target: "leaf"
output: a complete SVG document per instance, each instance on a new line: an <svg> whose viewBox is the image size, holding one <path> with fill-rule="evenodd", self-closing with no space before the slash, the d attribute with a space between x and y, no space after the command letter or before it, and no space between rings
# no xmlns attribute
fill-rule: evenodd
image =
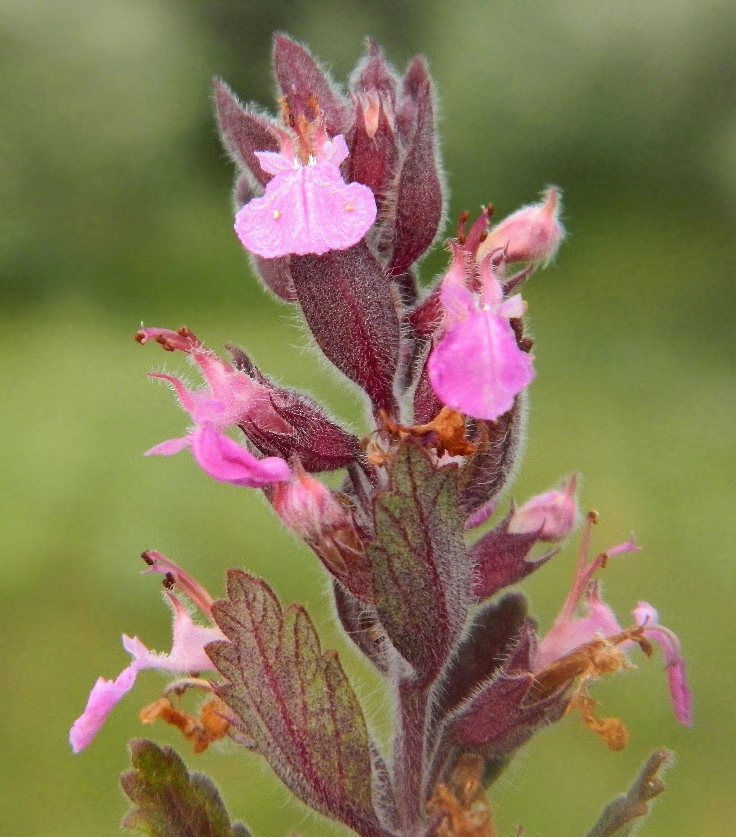
<svg viewBox="0 0 736 837"><path fill-rule="evenodd" d="M627 792L608 804L591 830L587 833L586 837L629 837L639 823L640 818L646 815L650 809L649 803L666 789L660 775L661 771L671 763L674 754L667 749L661 748L652 752Z"/></svg>
<svg viewBox="0 0 736 837"><path fill-rule="evenodd" d="M240 735L267 759L273 769L294 794L318 811L340 821L367 837L385 835L373 809L371 744L359 704L334 651L321 652L318 637L306 612L300 606L291 606L284 612L267 583L239 570L228 571L228 600L213 604L214 619L230 641L210 644L206 649L216 667L229 682L215 690L235 714L234 723Z"/></svg>
<svg viewBox="0 0 736 837"><path fill-rule="evenodd" d="M467 611L470 584L468 559L463 539L462 524L457 512L457 469L453 466L436 469L425 453L412 444L404 444L399 449L390 471L391 489L376 496L374 502L375 538L367 547L368 558L372 568L375 605L382 625L395 648L415 670L420 682L430 682L441 669L462 629Z"/></svg>
<svg viewBox="0 0 736 837"><path fill-rule="evenodd" d="M148 740L134 739L130 744L132 769L121 775L121 784L124 791L136 807L125 816L121 826L154 837L250 837L250 831L241 824L231 825L228 815L217 789L208 777L198 773L190 774L180 757L170 747L159 747Z"/></svg>
<svg viewBox="0 0 736 837"><path fill-rule="evenodd" d="M391 294L391 287L381 267L363 241L347 250L337 250L321 255L291 256L291 272L295 291L309 327L323 353L347 377L364 389L371 399L375 410L382 408L395 415L396 407L393 386L398 364L400 333L399 321Z"/></svg>

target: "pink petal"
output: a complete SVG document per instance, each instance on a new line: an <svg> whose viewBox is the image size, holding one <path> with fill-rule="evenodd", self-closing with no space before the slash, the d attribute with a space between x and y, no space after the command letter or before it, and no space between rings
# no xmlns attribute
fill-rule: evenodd
<svg viewBox="0 0 736 837"><path fill-rule="evenodd" d="M172 649L170 653L159 653L150 650L136 637L123 636L124 649L133 656L138 669L154 668L184 674L211 670L213 666L204 649L208 643L226 638L217 628L208 628L195 624L179 599L169 593L168 598L174 612Z"/></svg>
<svg viewBox="0 0 736 837"><path fill-rule="evenodd" d="M479 419L494 420L511 408L515 398L534 378L531 356L519 349L508 319L499 316L489 310L475 311L465 320L454 325L433 349L428 362L429 378L436 395L446 406Z"/></svg>
<svg viewBox="0 0 736 837"><path fill-rule="evenodd" d="M319 161L307 166L279 173L267 184L265 195L249 202L236 214L235 229L244 247L254 253L269 259L290 254L322 254L331 250L344 250L358 242L372 225L376 216L376 204L371 189L359 183L344 184L338 167L329 162Z"/></svg>
<svg viewBox="0 0 736 837"><path fill-rule="evenodd" d="M115 681L99 678L92 689L84 712L74 723L70 731L69 740L74 753L78 753L89 745L116 704L133 687L139 668L137 662L133 662L118 677Z"/></svg>
<svg viewBox="0 0 736 837"><path fill-rule="evenodd" d="M254 152L259 162L261 169L266 172L273 175L277 175L294 169L296 165L293 158L278 152Z"/></svg>
<svg viewBox="0 0 736 837"><path fill-rule="evenodd" d="M556 622L537 648L536 668L541 669L585 644L594 640L598 637L609 637L618 634L622 630L611 608L602 601L595 586L589 592L587 602L587 613L581 617L573 617Z"/></svg>
<svg viewBox="0 0 736 837"><path fill-rule="evenodd" d="M236 442L218 431L212 425L202 425L191 434L191 445L193 456L203 470L217 480L247 487L261 487L276 482L288 480L291 475L291 470L286 462L278 457L268 457L260 460Z"/></svg>
<svg viewBox="0 0 736 837"><path fill-rule="evenodd" d="M190 445L190 435L165 441L153 447L144 453L145 456L156 455L164 455L162 456L174 455Z"/></svg>
<svg viewBox="0 0 736 837"><path fill-rule="evenodd" d="M686 675L686 663L681 654L680 642L676 634L658 623L658 614L655 608L646 602L640 601L632 612L638 624L645 627L644 633L647 638L656 642L660 645L665 656L670 696L676 718L682 725L692 726L692 698Z"/></svg>

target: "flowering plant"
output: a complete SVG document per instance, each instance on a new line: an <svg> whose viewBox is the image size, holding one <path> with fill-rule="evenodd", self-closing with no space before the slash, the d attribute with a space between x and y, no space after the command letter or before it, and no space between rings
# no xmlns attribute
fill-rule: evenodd
<svg viewBox="0 0 736 837"><path fill-rule="evenodd" d="M488 837L494 832L486 792L520 747L536 732L575 711L611 750L625 747L629 735L621 719L600 716L589 688L600 676L632 667L633 654L663 652L675 717L690 725L691 703L679 641L647 602L639 602L623 626L602 597L597 575L610 559L639 549L631 539L590 557L595 512L585 516L572 588L550 630L541 636L522 593L508 590L550 560L579 523L575 475L558 487L500 513L494 525L476 533L497 512L518 455L527 390L535 375L520 286L553 257L564 236L557 188L494 226L489 205L473 221L464 213L448 242L449 269L424 296L417 286L417 263L442 232L445 201L435 124L432 83L423 58L414 58L400 78L371 40L344 95L305 47L277 34L273 54L281 112L276 120L241 105L224 83L214 84L221 135L237 166L235 230L268 290L301 313L318 347L371 409L372 427L363 439L354 436L306 394L275 384L237 347L226 362L187 329L141 328L135 339L187 355L205 379L203 388L191 389L172 374L152 373L170 384L192 423L185 436L158 444L147 453L168 456L189 449L196 463L214 479L262 491L284 523L310 545L330 579L337 619L356 648L384 677L395 707L393 752L384 755L373 740L356 696L334 651L323 651L307 611L296 604L284 609L267 583L238 568L227 572L227 599L216 601L191 574L157 551L142 553L149 573L160 573L174 615L171 653L153 653L138 638L122 638L132 661L115 680L98 679L69 737L75 753L87 747L144 668L160 668L177 676L140 715L145 724L160 719L179 728L198 753L225 736L263 756L286 785L308 806L365 837ZM190 775L174 751L140 740L132 743L133 768L121 781L134 806L123 825L153 835L247 835L245 827L231 824L214 787L200 774ZM670 755L663 749L653 753L631 790L607 807L589 836L625 835L662 786L657 774ZM192 689L207 696L196 715L182 709L180 697ZM339 490L330 488L313 475L333 470L344 474ZM208 624L197 624L183 599L199 610Z"/></svg>

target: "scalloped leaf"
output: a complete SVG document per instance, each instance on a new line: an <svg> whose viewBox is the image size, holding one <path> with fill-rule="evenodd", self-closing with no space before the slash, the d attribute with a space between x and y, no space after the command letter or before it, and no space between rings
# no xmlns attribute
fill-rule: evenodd
<svg viewBox="0 0 736 837"><path fill-rule="evenodd" d="M284 611L267 583L241 570L228 571L228 600L213 604L213 617L230 642L211 643L206 649L216 667L228 682L215 690L236 716L232 719L240 737L266 758L275 772L296 796L314 809L345 824L366 837L381 837L385 834L374 812L371 745L361 708L334 651L322 652L315 630L305 610L294 604Z"/></svg>
<svg viewBox="0 0 736 837"><path fill-rule="evenodd" d="M172 748L158 746L149 740L135 739L130 742L132 769L121 775L121 785L125 793L137 807L130 811L122 821L122 826L152 837L251 837L250 831L240 823L232 825L218 791L209 778L199 773L189 773L183 761Z"/></svg>
<svg viewBox="0 0 736 837"><path fill-rule="evenodd" d="M375 538L366 548L373 575L374 600L381 624L395 648L414 669L420 682L430 682L442 668L463 628L470 596L469 562L463 538L463 526L457 511L458 499L457 470L453 465L436 469L424 452L412 444L405 444L400 447L391 468L391 489L378 495L374 502Z"/></svg>

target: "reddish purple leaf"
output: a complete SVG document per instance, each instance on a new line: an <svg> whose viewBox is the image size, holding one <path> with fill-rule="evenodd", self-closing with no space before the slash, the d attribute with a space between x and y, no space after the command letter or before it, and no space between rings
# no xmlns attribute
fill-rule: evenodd
<svg viewBox="0 0 736 837"><path fill-rule="evenodd" d="M400 333L399 323L389 284L380 266L363 241L347 250L330 252L324 255L291 256L291 271L295 290L310 330L327 358L350 379L363 388L371 399L375 410L382 408L395 415L396 405L393 386L398 364Z"/></svg>
<svg viewBox="0 0 736 837"><path fill-rule="evenodd" d="M237 732L268 760L271 766L292 792L314 809L345 824L366 837L386 837L374 811L372 785L372 748L360 706L334 651L322 652L314 627L304 609L295 605L284 611L268 585L242 570L228 571L228 600L213 604L213 617L230 642L211 643L206 649L216 667L228 682L215 691L233 712Z"/></svg>
<svg viewBox="0 0 736 837"><path fill-rule="evenodd" d="M365 656L383 673L388 673L389 667L389 654L392 650L379 619L375 607L358 598L339 583L335 581L333 587L337 615L344 629L349 637Z"/></svg>

